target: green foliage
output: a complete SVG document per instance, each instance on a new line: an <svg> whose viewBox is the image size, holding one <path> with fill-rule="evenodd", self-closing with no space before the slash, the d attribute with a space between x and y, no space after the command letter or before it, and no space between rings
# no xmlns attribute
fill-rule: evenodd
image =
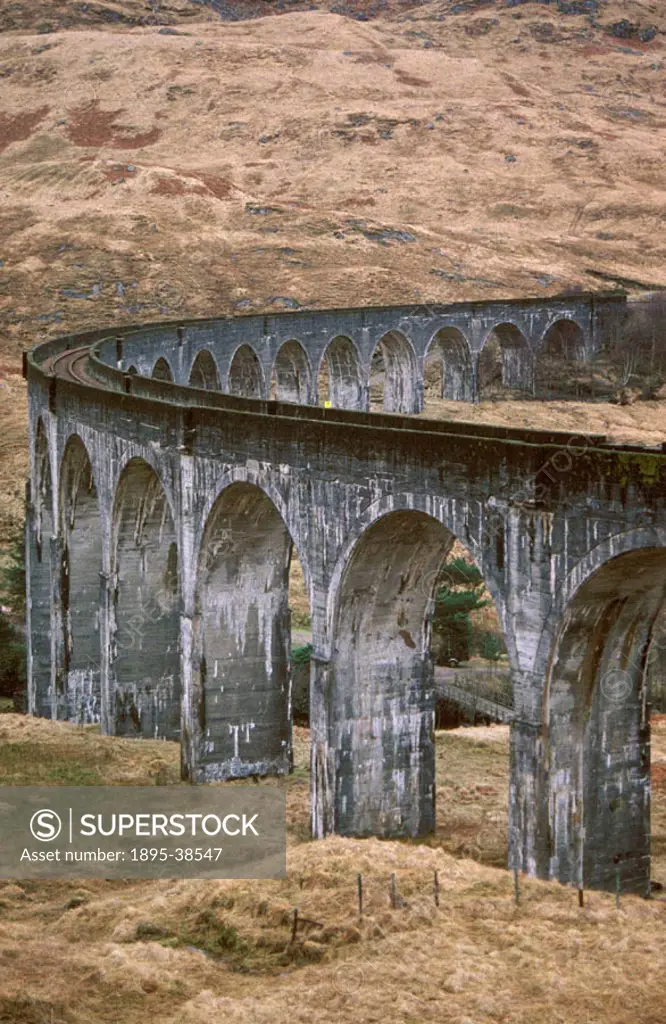
<svg viewBox="0 0 666 1024"><path fill-rule="evenodd" d="M292 665L299 666L310 663L313 647L313 646L310 642L304 645L292 648L291 655L292 661Z"/></svg>
<svg viewBox="0 0 666 1024"><path fill-rule="evenodd" d="M292 709L294 722L299 725L309 725L310 677L310 662L313 649L313 645L309 643L292 649L291 655L292 663Z"/></svg>
<svg viewBox="0 0 666 1024"><path fill-rule="evenodd" d="M481 633L480 642L480 648L479 652L482 658L491 661L498 661L503 651L503 644L501 638L495 633L487 632Z"/></svg>
<svg viewBox="0 0 666 1024"><path fill-rule="evenodd" d="M452 560L445 565L442 576L444 583L437 591L432 625L433 635L433 647L437 664L447 664L453 660L460 662L469 660L473 630L469 617L470 613L486 606L491 602L482 597L484 582L482 575L476 566L462 558Z"/></svg>
<svg viewBox="0 0 666 1024"><path fill-rule="evenodd" d="M468 562L462 557L451 560L445 564L442 574L442 582L445 589L450 589L456 587L463 587L467 589L483 587L484 581L483 577L477 566L473 563Z"/></svg>

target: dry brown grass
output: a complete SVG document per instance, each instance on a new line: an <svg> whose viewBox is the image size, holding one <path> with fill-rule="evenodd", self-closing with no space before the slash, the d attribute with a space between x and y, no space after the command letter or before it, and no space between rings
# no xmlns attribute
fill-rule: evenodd
<svg viewBox="0 0 666 1024"><path fill-rule="evenodd" d="M625 898L618 912L608 894L589 893L583 911L570 888L523 880L520 907L514 906L511 875L493 866L495 833L505 834L508 729L500 726L438 733L438 835L427 842L332 839L315 843L306 840L308 796L308 731L296 729L296 773L276 783L287 788L289 825L288 876L283 881L7 882L0 886L0 1019L17 1024L139 1024L149 1018L161 1024L208 1024L213 1020L271 1022L423 1022L534 1024L659 1024L663 1018L663 902ZM177 745L100 738L93 730L8 715L0 718L3 743L23 751L24 782L43 781L36 763L50 750L69 763L95 762L105 782L155 782L155 759L165 763L171 779L178 761ZM666 715L654 722L654 762L666 765ZM654 823L666 843L666 790L660 787L654 795ZM359 923L356 900L356 874L364 877L365 916ZM293 907L308 921L290 945ZM403 905L393 910L389 898L392 873ZM435 910L432 885L437 870L442 904Z"/></svg>
<svg viewBox="0 0 666 1024"><path fill-rule="evenodd" d="M666 403L658 401L642 401L630 406L621 406L605 402L549 401L482 401L476 404L433 399L427 403L424 415L428 417L475 423L487 423L522 428L559 430L571 433L573 438L586 433L606 435L609 440L619 443L633 443L649 445L660 445L666 437Z"/></svg>

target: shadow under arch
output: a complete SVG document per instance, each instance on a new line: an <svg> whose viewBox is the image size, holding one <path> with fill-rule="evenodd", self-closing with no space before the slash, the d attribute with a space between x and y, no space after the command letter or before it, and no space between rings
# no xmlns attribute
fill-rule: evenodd
<svg viewBox="0 0 666 1024"><path fill-rule="evenodd" d="M288 594L293 542L288 529L274 502L254 483L239 481L228 484L218 495L207 518L198 556L193 633L192 672L195 705L200 709L193 752L194 761L185 772L194 781L288 773L292 766L292 729L290 660L291 632Z"/></svg>
<svg viewBox="0 0 666 1024"><path fill-rule="evenodd" d="M63 638L63 675L56 697L58 718L83 724L99 723L102 717L100 670L101 663L100 620L99 610L102 604L103 537L98 494L91 462L86 446L77 434L70 436L65 447L60 470L60 534L61 538L60 593Z"/></svg>
<svg viewBox="0 0 666 1024"><path fill-rule="evenodd" d="M53 603L51 557L51 539L54 535L52 478L48 440L41 416L37 422L34 444L33 462L34 470L31 499L28 516L26 571L30 578L30 605L28 612L30 639L28 705L30 712L40 717L55 717L55 696L51 679L51 666L54 654L51 613Z"/></svg>
<svg viewBox="0 0 666 1024"><path fill-rule="evenodd" d="M377 344L372 355L370 377L370 398L371 408L380 407L386 412L406 414L420 412L422 404L422 395L418 386L418 373L416 356L412 345L406 335L399 331L393 330L383 335Z"/></svg>
<svg viewBox="0 0 666 1024"><path fill-rule="evenodd" d="M167 495L155 470L142 458L132 458L118 478L112 516L112 573L114 580L112 608L110 720L114 734L179 740L181 689L180 666L179 589L178 551L174 521Z"/></svg>
<svg viewBox="0 0 666 1024"><path fill-rule="evenodd" d="M469 344L463 333L455 327L445 327L438 330L431 340L426 351L424 362L424 377L427 387L434 392L434 397L447 400L474 401L474 373Z"/></svg>
<svg viewBox="0 0 666 1024"><path fill-rule="evenodd" d="M273 368L271 384L271 398L275 398L279 401L306 404L311 401L312 379L310 364L306 351L298 340L293 339L286 342L281 345L276 355Z"/></svg>
<svg viewBox="0 0 666 1024"><path fill-rule="evenodd" d="M477 374L479 397L489 397L503 390L519 390L532 394L534 387L534 356L527 339L520 329L514 323L501 323L496 325L486 334L478 359Z"/></svg>
<svg viewBox="0 0 666 1024"><path fill-rule="evenodd" d="M228 372L228 385L227 390L229 394L245 397L264 398L264 382L262 369L257 354L249 344L242 344L234 353Z"/></svg>
<svg viewBox="0 0 666 1024"><path fill-rule="evenodd" d="M328 405L334 408L359 410L366 408L366 391L357 347L349 337L339 335L331 340L324 351L320 363L317 383L319 404Z"/></svg>
<svg viewBox="0 0 666 1024"><path fill-rule="evenodd" d="M565 393L573 391L570 379L571 371L575 364L584 362L586 355L585 335L581 326L575 321L565 318L561 318L552 323L545 331L539 343L536 354L535 379L540 393Z"/></svg>
<svg viewBox="0 0 666 1024"><path fill-rule="evenodd" d="M167 382L174 382L174 377L173 372L168 362L164 357L160 357L156 362L151 373L151 378Z"/></svg>
<svg viewBox="0 0 666 1024"><path fill-rule="evenodd" d="M648 688L650 658L654 656L655 625L663 614L666 600L666 547L645 547L615 555L587 575L568 602L552 645L546 677L540 744L550 753L538 793L539 819L535 825L536 873L582 887L623 891L650 894L650 738Z"/></svg>
<svg viewBox="0 0 666 1024"><path fill-rule="evenodd" d="M216 362L212 354L206 348L198 352L191 369L188 382L189 386L196 388L207 390L221 390L221 386L219 373Z"/></svg>

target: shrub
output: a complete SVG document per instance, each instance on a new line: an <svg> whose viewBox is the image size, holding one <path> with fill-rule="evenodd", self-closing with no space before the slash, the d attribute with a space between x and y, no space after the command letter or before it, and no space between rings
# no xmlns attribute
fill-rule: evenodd
<svg viewBox="0 0 666 1024"><path fill-rule="evenodd" d="M305 726L309 725L310 675L310 665L313 645L309 643L292 649L291 655L292 663L292 707L293 719L296 724Z"/></svg>
<svg viewBox="0 0 666 1024"><path fill-rule="evenodd" d="M495 633L486 631L480 635L479 653L483 659L491 661L497 661L503 652L503 643L501 638Z"/></svg>

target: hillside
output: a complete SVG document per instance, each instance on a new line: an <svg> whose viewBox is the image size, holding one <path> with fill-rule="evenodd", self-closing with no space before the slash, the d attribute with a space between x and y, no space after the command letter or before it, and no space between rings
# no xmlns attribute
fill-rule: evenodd
<svg viewBox="0 0 666 1024"><path fill-rule="evenodd" d="M17 375L21 349L74 328L164 317L388 302L419 302L556 293L571 288L607 288L610 278L666 286L663 195L664 13L659 3L586 0L553 3L461 2L216 2L12 3L0 3L0 376L2 445L0 541L19 518L25 460L23 385Z"/></svg>
<svg viewBox="0 0 666 1024"><path fill-rule="evenodd" d="M11 340L39 327L217 309L247 309L553 293L572 286L595 287L601 273L663 285L661 134L664 120L663 38L620 40L580 16L563 15L535 3L516 8L486 4L484 18L436 15L435 4L417 8L422 20L358 22L332 13L296 13L235 23L198 22L167 36L155 28L60 31L37 37L13 32L0 37L3 220L5 289L4 310Z"/></svg>

